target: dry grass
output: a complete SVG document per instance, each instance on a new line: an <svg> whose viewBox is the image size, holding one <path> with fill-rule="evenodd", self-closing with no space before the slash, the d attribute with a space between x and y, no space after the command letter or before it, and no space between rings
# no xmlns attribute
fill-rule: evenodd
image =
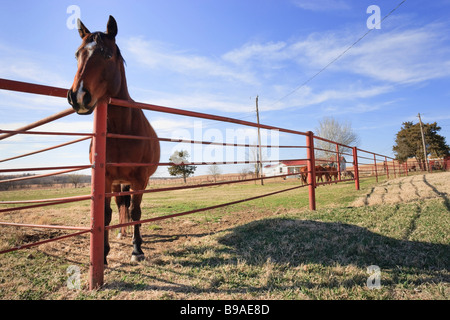
<svg viewBox="0 0 450 320"><path fill-rule="evenodd" d="M364 181L362 192L356 192L352 183L317 188L318 210L314 212L307 210L307 189L302 189L229 208L168 220L142 226L146 260L139 264L130 264L131 238L117 240L112 234L109 264L105 272L105 285L100 291L87 292L89 257L89 237L82 236L28 250L0 256L0 299L284 299L449 299L450 249L448 189L450 184L448 172L390 180L373 187L373 179ZM262 186L251 184L157 194L144 198L144 218L233 200L289 187L282 184L275 183ZM28 210L1 217L17 221L80 225L88 225L89 202L46 209ZM1 228L0 248L53 237L66 232L51 230ZM367 267L372 264L379 265L382 271L382 290L369 290L366 285L368 276ZM68 265L80 266L82 290L69 290L66 285ZM22 195L2 194L5 200ZM411 192L415 197L417 190L418 198L405 201ZM380 191L379 203L372 202ZM27 195L38 198L38 194ZM77 190L81 194L87 190Z"/></svg>
<svg viewBox="0 0 450 320"><path fill-rule="evenodd" d="M447 199L450 195L450 171L438 174L423 174L404 177L393 180L389 180L379 185L372 187L369 193L353 202L351 206L362 206L373 205L390 204L405 203L420 200L438 198Z"/></svg>

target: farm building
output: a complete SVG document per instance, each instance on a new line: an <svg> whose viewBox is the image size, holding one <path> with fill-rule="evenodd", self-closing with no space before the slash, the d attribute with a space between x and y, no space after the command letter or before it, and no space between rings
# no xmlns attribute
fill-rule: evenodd
<svg viewBox="0 0 450 320"><path fill-rule="evenodd" d="M333 166L336 168L338 167L336 159L337 159L337 156L336 155L332 156L327 159L324 159L328 161L329 162L325 164L327 164ZM346 157L340 156L340 171L342 172L346 171L346 164L347 162L345 158ZM321 163L324 164L326 163Z"/></svg>
<svg viewBox="0 0 450 320"><path fill-rule="evenodd" d="M282 161L277 164L273 165L268 165L263 168L263 175L267 177L279 175L283 175L296 173L300 173L300 168L306 166L307 164L307 160L285 160L287 161ZM293 177L297 177L296 175L294 176L288 176L288 178Z"/></svg>

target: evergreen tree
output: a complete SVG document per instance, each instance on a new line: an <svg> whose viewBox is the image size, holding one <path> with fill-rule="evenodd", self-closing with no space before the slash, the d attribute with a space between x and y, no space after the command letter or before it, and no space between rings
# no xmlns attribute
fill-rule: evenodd
<svg viewBox="0 0 450 320"><path fill-rule="evenodd" d="M393 150L396 155L396 159L403 162L410 158L414 157L419 164L421 169L425 169L425 163L423 145L421 133L420 124L413 124L413 122L404 122L400 131L396 135L396 143L393 147ZM445 137L438 134L441 129L436 122L429 124L423 124L423 127L426 144L427 156L430 155L435 158L439 158L447 156L450 154L450 147L446 144Z"/></svg>
<svg viewBox="0 0 450 320"><path fill-rule="evenodd" d="M184 180L185 184L186 182L186 178L194 174L195 170L196 170L197 166L190 165L186 164L190 162L188 160L189 154L187 151L181 150L183 151L175 151L169 159L170 163L171 162L175 164L169 167L168 168L169 174L172 176L182 176Z"/></svg>

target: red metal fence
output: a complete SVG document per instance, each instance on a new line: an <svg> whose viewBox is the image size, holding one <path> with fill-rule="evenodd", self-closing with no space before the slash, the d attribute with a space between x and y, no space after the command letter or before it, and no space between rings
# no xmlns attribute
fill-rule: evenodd
<svg viewBox="0 0 450 320"><path fill-rule="evenodd" d="M91 195L50 199L19 201L2 201L0 205L24 205L19 207L0 209L0 214L8 212L79 201L91 200L91 227L27 224L0 222L4 226L10 226L72 230L77 232L55 238L4 250L0 254L31 247L83 234L90 233L90 289L97 288L103 284L103 247L105 227L104 222L104 198L108 197L186 189L272 179L277 178L300 177L301 173L297 170L277 175L246 178L236 181L223 181L204 184L177 186L128 192L105 193L105 167L110 166L144 166L149 164L135 163L105 163L106 138L137 139L149 139L145 137L127 136L108 133L106 129L107 104L98 104L94 114L94 128L93 133L80 134L76 133L34 131L29 130L74 113L71 108L17 130L0 130L0 140L19 134L60 135L83 136L67 143L6 159L0 159L0 163L63 147L92 138L95 156L92 165L30 168L0 169L0 174L16 172L58 170L53 173L0 181L2 183L66 173L92 168ZM316 210L315 188L320 185L343 182L355 181L355 188L359 190L359 182L361 178L375 176L377 180L380 176L395 177L401 174L406 174L412 168L411 164L400 164L393 158L341 144L315 136L312 132L303 132L219 116L141 103L110 99L111 105L133 108L216 121L248 127L273 130L299 138L304 136L305 144L287 145L253 145L249 143L236 143L204 141L186 139L158 138L161 142L170 142L220 146L230 148L249 148L253 147L301 150L306 149L306 157L302 159L285 159L305 162L308 170L302 174L307 176L307 184L302 183L274 192L208 207L149 219L106 227L108 230L136 224L140 224L219 208L305 187L309 189L309 209ZM0 79L0 89L65 98L67 90L63 89L2 79ZM257 159L259 160L234 160L231 164L248 164L271 163L280 161ZM325 148L315 147L315 143L329 145ZM331 181L332 169L339 174ZM194 165L210 165L216 163L199 162ZM174 163L160 162L159 166L168 166ZM342 159L351 158L349 167ZM325 171L316 171L322 167L329 165ZM326 179L319 182L315 179L321 177Z"/></svg>

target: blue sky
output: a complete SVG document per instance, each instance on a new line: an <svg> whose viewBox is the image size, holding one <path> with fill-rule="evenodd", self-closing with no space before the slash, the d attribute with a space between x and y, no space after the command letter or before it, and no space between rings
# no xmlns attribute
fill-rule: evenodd
<svg viewBox="0 0 450 320"><path fill-rule="evenodd" d="M404 121L417 121L419 111L424 122L438 122L448 143L450 136L449 90L450 82L450 0L423 1L407 0L391 15L334 63L298 90L293 91L341 54L368 31L366 21L371 15L365 12L370 5L378 5L383 18L402 1L359 0L254 0L76 1L3 1L0 5L0 77L4 78L69 88L77 69L74 54L80 42L77 30L68 28L72 12L66 12L71 4L79 7L82 21L92 31L105 31L109 14L116 18L119 30L117 42L127 63L126 70L130 94L137 101L255 121L255 99L258 94L261 123L302 131L314 131L323 116L332 116L341 121L349 121L360 138L360 148L391 156L396 134ZM0 128L13 129L70 107L65 100L0 91ZM161 137L181 136L194 138L196 128L201 125L203 138L217 140L220 135L227 140L226 131L235 127L187 118L148 112L147 116ZM1 165L5 167L47 166L49 159L58 159L58 165L86 164L88 143L74 147ZM1 159L70 140L62 137L30 137L20 136L0 142ZM73 115L39 130L91 132L93 117ZM191 149L195 161L208 160L203 150ZM163 145L162 161L166 161L175 146ZM280 135L280 144L293 143L293 139ZM254 131L244 131L249 141L255 138ZM279 154L283 158L298 158L299 154ZM303 145L305 140L301 137L296 143Z"/></svg>

